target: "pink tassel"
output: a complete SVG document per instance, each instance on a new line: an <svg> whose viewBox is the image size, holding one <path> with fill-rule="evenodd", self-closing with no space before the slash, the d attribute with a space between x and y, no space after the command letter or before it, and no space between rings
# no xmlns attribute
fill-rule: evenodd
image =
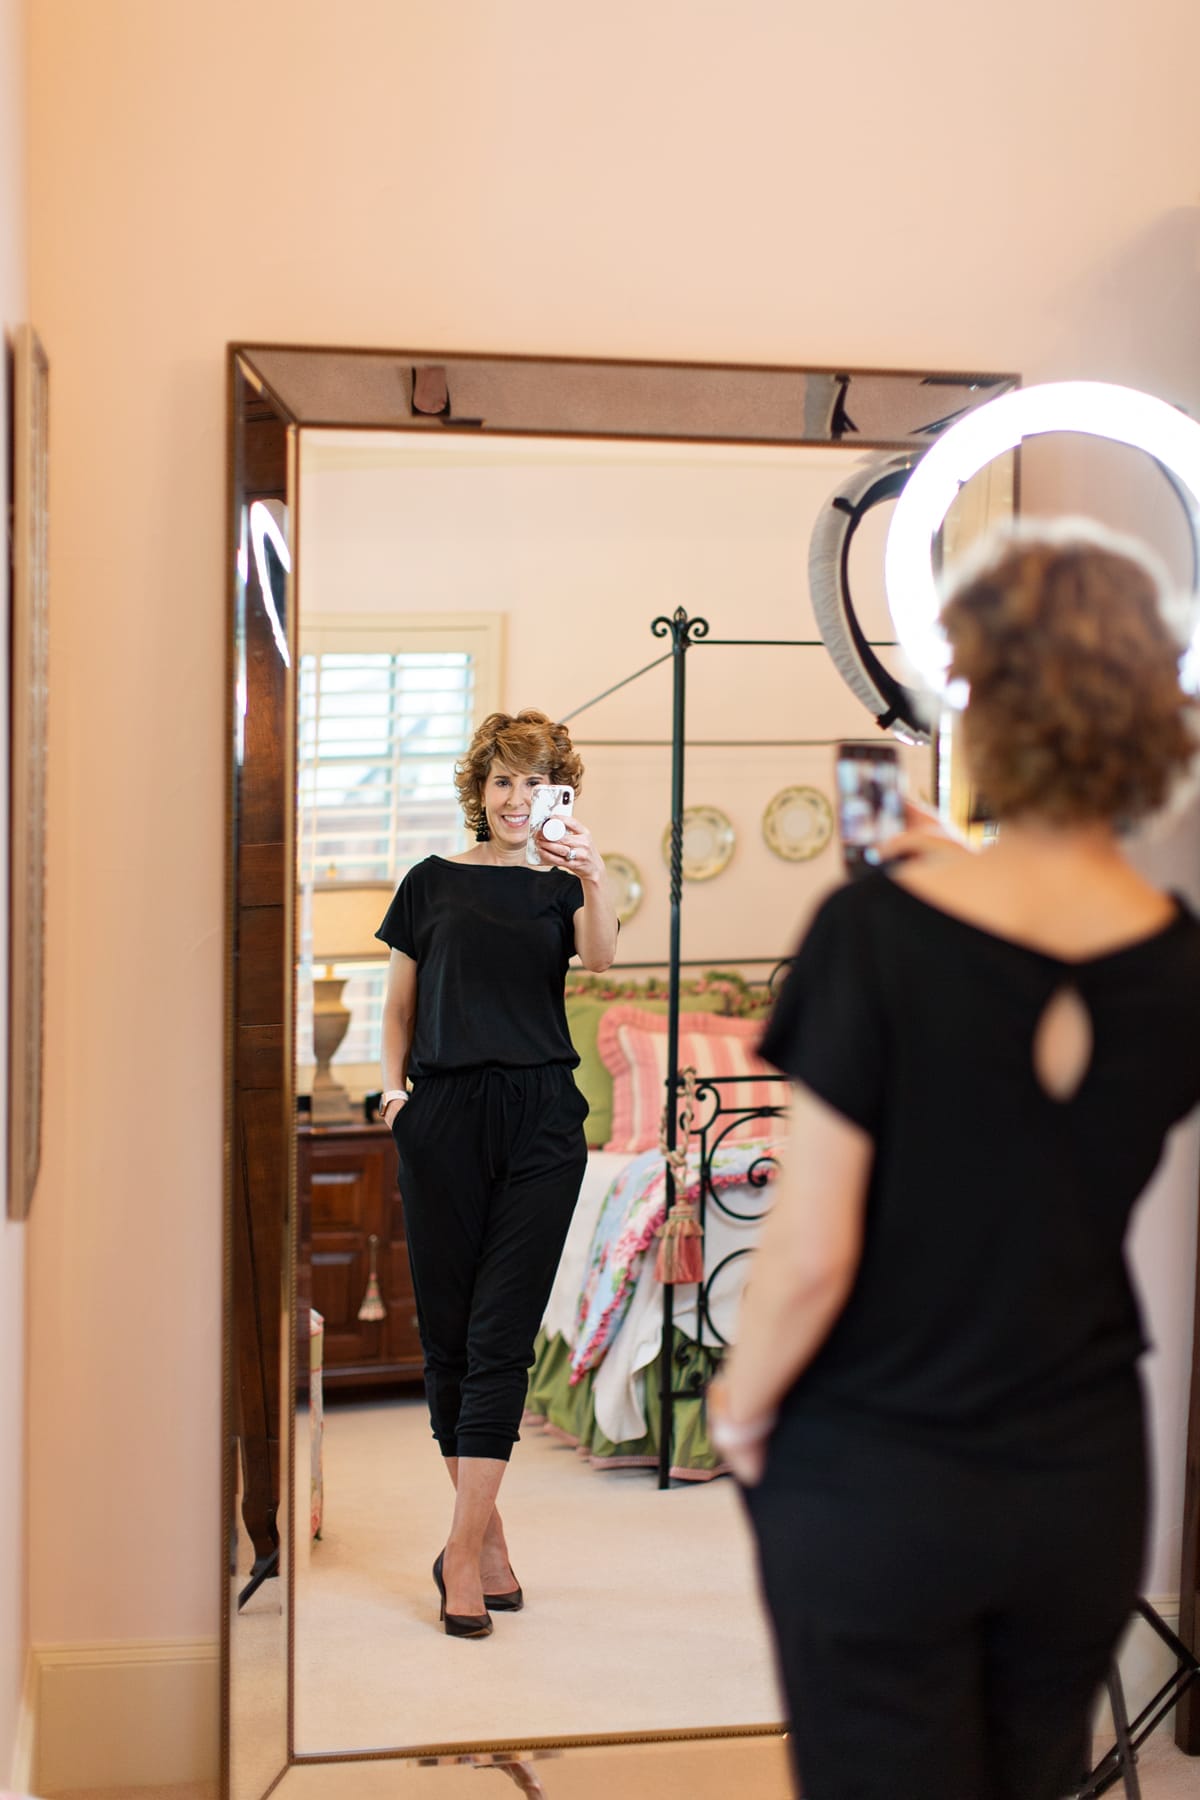
<svg viewBox="0 0 1200 1800"><path fill-rule="evenodd" d="M674 1202L666 1219L657 1234L659 1241L656 1263L656 1277L662 1284L681 1285L702 1282L704 1277L704 1252L703 1235L695 1202L682 1197Z"/></svg>

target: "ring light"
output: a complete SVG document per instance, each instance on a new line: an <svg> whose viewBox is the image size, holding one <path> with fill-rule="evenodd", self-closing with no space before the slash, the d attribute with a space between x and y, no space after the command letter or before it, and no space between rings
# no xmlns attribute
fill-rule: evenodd
<svg viewBox="0 0 1200 1800"><path fill-rule="evenodd" d="M873 461L857 471L828 498L810 538L809 585L814 613L821 636L838 671L854 693L871 712L879 726L908 742L927 743L929 733L916 696L886 669L861 627L855 609L849 583L850 544L863 520L874 507L895 497L906 483L915 464L915 454L881 462Z"/></svg>
<svg viewBox="0 0 1200 1800"><path fill-rule="evenodd" d="M1055 432L1074 432L1110 440L1147 452L1159 463L1184 505L1190 525L1196 569L1200 571L1200 425L1166 402L1134 389L1098 382L1075 381L1039 385L1012 391L973 410L948 429L924 454L896 501L885 547L885 587L897 639L912 665L934 691L952 705L959 697L948 692L949 646L940 627L940 603L932 562L933 543L961 486L998 456L1017 447L1024 438ZM1194 665L1200 656L1200 623L1190 642L1187 661Z"/></svg>
<svg viewBox="0 0 1200 1800"><path fill-rule="evenodd" d="M291 560L287 541L280 526L264 502L256 501L251 505L249 516L255 563L264 607L267 612L274 640L284 666L290 666L290 655L286 632L276 602L267 550L269 544L285 574L291 574Z"/></svg>

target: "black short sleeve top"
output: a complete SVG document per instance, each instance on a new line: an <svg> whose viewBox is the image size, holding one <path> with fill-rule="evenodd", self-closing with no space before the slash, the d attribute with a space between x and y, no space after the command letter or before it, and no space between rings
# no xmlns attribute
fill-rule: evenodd
<svg viewBox="0 0 1200 1800"><path fill-rule="evenodd" d="M564 996L565 973L574 948L574 916L584 899L580 880L562 870L464 863L432 856L415 865L401 882L376 936L417 963L417 1015L407 1072L414 1078L486 1066L531 1067L558 1062L574 1069L579 1060L567 1030Z"/></svg>
<svg viewBox="0 0 1200 1800"><path fill-rule="evenodd" d="M763 1056L870 1134L874 1142L861 1263L848 1304L792 1395L794 1404L842 1409L940 1428L985 1424L992 1432L1041 1409L1070 1405L1128 1373L1145 1344L1122 1249L1131 1210L1159 1162L1166 1134L1200 1099L1200 925L1181 900L1170 924L1136 943L1085 961L1066 961L985 930L939 909L881 873L840 889L822 906L804 940L763 1038ZM1072 1098L1055 1101L1040 1086L1031 1060L1035 1030L1046 1004L1063 985L1075 988L1092 1018L1093 1056Z"/></svg>

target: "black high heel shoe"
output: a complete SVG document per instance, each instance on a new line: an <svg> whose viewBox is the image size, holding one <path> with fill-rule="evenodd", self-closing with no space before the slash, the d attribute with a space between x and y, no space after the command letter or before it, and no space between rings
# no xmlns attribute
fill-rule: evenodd
<svg viewBox="0 0 1200 1800"><path fill-rule="evenodd" d="M438 1556L433 1566L432 1574L441 1599L439 1622L443 1623L446 1634L453 1637L468 1638L481 1638L491 1634L493 1630L493 1624L489 1613L485 1611L482 1615L457 1615L446 1612L446 1592L443 1574L444 1550Z"/></svg>
<svg viewBox="0 0 1200 1800"><path fill-rule="evenodd" d="M496 1595L484 1595L485 1604L489 1611L516 1612L522 1610L524 1604L522 1587L518 1584L516 1588L508 1593Z"/></svg>

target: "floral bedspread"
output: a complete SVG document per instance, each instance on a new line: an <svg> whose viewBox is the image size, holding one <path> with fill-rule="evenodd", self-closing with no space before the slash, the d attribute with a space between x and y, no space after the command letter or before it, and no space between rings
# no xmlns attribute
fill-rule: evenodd
<svg viewBox="0 0 1200 1800"><path fill-rule="evenodd" d="M612 1182L597 1221L576 1320L570 1382L574 1386L599 1365L620 1325L631 1300L646 1252L656 1248L656 1235L666 1216L666 1171L661 1150L654 1148L635 1156ZM753 1165L762 1163L760 1176L769 1180L775 1173L775 1163L764 1160L774 1147L767 1140L750 1140L717 1148L712 1158L711 1187L723 1189L745 1183ZM699 1152L689 1154L686 1196L695 1200L699 1194Z"/></svg>

